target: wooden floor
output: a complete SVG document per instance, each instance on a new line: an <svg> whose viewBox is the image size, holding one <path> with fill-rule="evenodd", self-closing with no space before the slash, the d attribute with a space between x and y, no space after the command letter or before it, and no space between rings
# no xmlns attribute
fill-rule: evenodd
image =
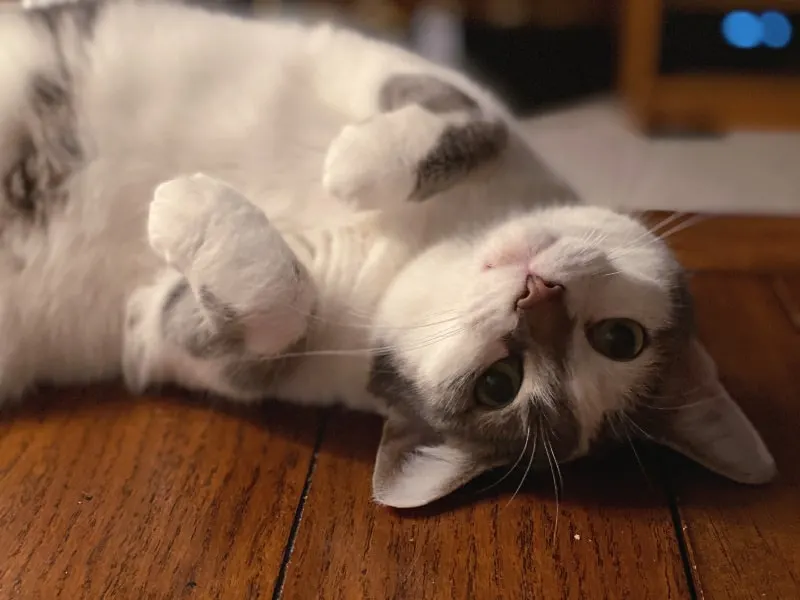
<svg viewBox="0 0 800 600"><path fill-rule="evenodd" d="M730 484L672 455L649 448L623 448L614 455L564 468L564 493L557 503L549 477L532 479L511 502L516 480L481 493L491 477L435 508L403 513L375 506L370 500L371 467L380 427L376 419L339 412L315 412L274 405L258 411L239 411L172 396L131 399L115 387L60 392L36 406L0 417L0 599L282 598L287 599L601 599L800 599L800 227L782 222L720 219L673 239L683 259L700 270L693 279L702 337L717 360L725 382L766 437L783 475L770 487L750 488Z"/></svg>

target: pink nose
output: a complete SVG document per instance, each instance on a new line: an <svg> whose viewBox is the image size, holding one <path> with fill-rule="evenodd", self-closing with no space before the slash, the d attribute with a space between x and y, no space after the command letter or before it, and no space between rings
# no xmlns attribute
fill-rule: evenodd
<svg viewBox="0 0 800 600"><path fill-rule="evenodd" d="M517 299L517 307L521 309L528 309L542 302L547 302L560 299L563 295L564 291L564 287L560 284L547 281L537 275L531 275L527 276L526 285L526 291Z"/></svg>

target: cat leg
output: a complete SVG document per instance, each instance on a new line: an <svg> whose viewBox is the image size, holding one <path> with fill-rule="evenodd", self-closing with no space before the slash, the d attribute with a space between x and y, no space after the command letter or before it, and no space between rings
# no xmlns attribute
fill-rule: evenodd
<svg viewBox="0 0 800 600"><path fill-rule="evenodd" d="M452 84L427 74L399 74L387 77L378 92L377 106L380 112L360 122L345 126L329 146L323 168L323 186L335 197L370 209L381 208L408 201L423 201L453 186L477 169L493 164L509 146L508 124L502 116L489 114L478 102Z"/></svg>
<svg viewBox="0 0 800 600"><path fill-rule="evenodd" d="M262 212L232 188L203 174L168 181L157 188L150 209L148 229L150 245L170 265L153 284L134 291L127 306L123 368L128 387L138 392L155 383L175 383L188 388L211 391L233 399L248 400L264 397L276 376L285 372L287 362L275 358L301 345L315 298L315 288L306 270Z"/></svg>

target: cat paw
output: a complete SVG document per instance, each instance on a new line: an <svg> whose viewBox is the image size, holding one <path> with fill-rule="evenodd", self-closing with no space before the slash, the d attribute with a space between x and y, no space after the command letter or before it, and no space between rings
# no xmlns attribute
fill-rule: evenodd
<svg viewBox="0 0 800 600"><path fill-rule="evenodd" d="M371 209L385 207L394 203L406 201L414 193L417 183L417 167L430 148L438 133L439 125L437 118L418 106L411 105L395 112L378 115L363 123L347 125L330 144L324 162L322 182L326 191L338 199Z"/></svg>
<svg viewBox="0 0 800 600"><path fill-rule="evenodd" d="M253 213L256 218L266 219L240 193L222 182L201 173L165 181L157 187L149 209L148 234L150 246L172 266L185 273L190 269L200 251L209 241L218 243L234 241L219 239L226 221L239 212Z"/></svg>
<svg viewBox="0 0 800 600"><path fill-rule="evenodd" d="M150 209L148 230L151 247L172 267L184 275L205 312L219 322L230 321L233 313L241 323L249 323L247 334L249 347L255 352L270 353L277 338L279 347L282 339L298 328L298 314L308 314L316 297L316 289L309 274L277 229L273 227L263 212L230 186L207 176L199 174L189 177L183 177L162 184L157 188Z"/></svg>
<svg viewBox="0 0 800 600"><path fill-rule="evenodd" d="M180 177L163 183L156 188L150 207L147 231L151 247L171 266L188 276L199 262L213 262L229 268L241 267L242 261L254 263L266 253L274 258L280 257L284 246L283 241L262 212L238 191L223 182L198 172L188 177Z"/></svg>

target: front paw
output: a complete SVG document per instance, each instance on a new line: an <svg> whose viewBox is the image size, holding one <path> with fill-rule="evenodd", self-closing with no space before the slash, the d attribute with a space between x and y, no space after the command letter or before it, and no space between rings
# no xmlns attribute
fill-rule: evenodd
<svg viewBox="0 0 800 600"><path fill-rule="evenodd" d="M215 263L231 259L231 254L246 255L253 245L260 246L268 245L277 235L262 212L238 191L223 182L203 174L199 173L194 175L181 177L164 182L156 188L149 212L148 231L150 245L167 263L189 277L201 254ZM258 255L254 253L249 259L253 262Z"/></svg>
<svg viewBox="0 0 800 600"><path fill-rule="evenodd" d="M414 193L417 183L417 166L429 149L438 132L438 123L436 118L417 106L410 106L392 113L378 115L365 122L345 126L329 146L324 164L323 177L323 186L328 193L341 200L354 203L364 208L383 208L394 203L406 201Z"/></svg>

